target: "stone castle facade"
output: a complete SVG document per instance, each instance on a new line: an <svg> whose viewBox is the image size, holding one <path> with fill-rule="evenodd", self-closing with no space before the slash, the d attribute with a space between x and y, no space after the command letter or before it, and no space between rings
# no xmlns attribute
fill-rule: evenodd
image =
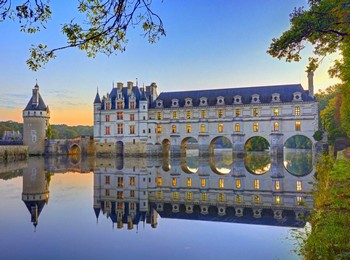
<svg viewBox="0 0 350 260"><path fill-rule="evenodd" d="M231 143L233 152L243 153L248 140L256 136L264 137L269 143L271 153L282 154L285 141L296 135L304 135L314 143L313 134L318 128L318 104L313 94L313 74L311 71L308 75L309 81L308 90L304 90L300 84L257 87L167 92L157 93L157 85L153 83L145 88L136 86L132 82L128 82L126 86L119 82L111 91L101 98L98 91L94 101L94 137L97 155L113 155L117 154L132 155L159 154L170 153L174 155L180 155L185 153L187 148L192 145L190 139L195 138L200 155L208 155L213 153L214 145L218 138L224 138Z"/></svg>

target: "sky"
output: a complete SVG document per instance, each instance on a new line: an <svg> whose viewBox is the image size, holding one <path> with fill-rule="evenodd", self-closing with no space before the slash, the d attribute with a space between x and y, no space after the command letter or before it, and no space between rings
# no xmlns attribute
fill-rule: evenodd
<svg viewBox="0 0 350 260"><path fill-rule="evenodd" d="M37 72L30 71L26 64L31 44L43 43L53 48L64 45L66 40L60 29L61 25L78 16L76 9L77 1L52 1L52 18L47 25L47 29L35 34L27 34L19 32L19 25L9 20L0 23L0 29L3 36L0 42L0 121L10 120L22 122L22 111L31 97L32 89L37 81L40 88L40 93L51 112L50 124L85 125L93 125L93 101L98 87L101 96L111 91L113 83L138 80L139 86L146 85L156 82L158 86L158 93L172 91L259 86L301 83L307 90L307 80L306 69L308 58L312 50L309 45L302 54L303 59L299 62L289 63L269 56L266 52L273 38L277 38L289 28L289 15L295 7L307 6L307 0L210 0L153 0L152 8L162 18L167 35L154 44L150 44L140 33L138 29L130 28L127 35L128 41L125 52L109 56L98 54L96 58L88 58L85 53L76 49L64 50L56 53L57 57ZM335 56L326 57L314 76L315 92L334 84L338 81L330 78L327 72Z"/></svg>

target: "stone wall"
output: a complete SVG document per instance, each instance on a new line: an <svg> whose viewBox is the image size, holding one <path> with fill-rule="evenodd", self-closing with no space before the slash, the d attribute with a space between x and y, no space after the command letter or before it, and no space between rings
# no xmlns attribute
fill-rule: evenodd
<svg viewBox="0 0 350 260"><path fill-rule="evenodd" d="M18 145L11 145L7 146L0 146L0 161L10 161L26 159L28 156L28 146Z"/></svg>

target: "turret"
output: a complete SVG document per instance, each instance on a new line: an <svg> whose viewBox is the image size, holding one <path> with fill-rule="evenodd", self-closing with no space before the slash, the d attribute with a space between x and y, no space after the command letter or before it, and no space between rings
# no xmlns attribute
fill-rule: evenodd
<svg viewBox="0 0 350 260"><path fill-rule="evenodd" d="M39 87L37 83L32 90L32 96L27 105L23 111L23 143L28 146L28 151L30 155L41 155L45 153L45 145L46 133L49 122L50 116L50 112L48 108L45 104L39 92Z"/></svg>

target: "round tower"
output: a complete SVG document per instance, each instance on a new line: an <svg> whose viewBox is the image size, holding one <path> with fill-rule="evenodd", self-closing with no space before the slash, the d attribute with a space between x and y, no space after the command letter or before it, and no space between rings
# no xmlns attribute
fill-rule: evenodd
<svg viewBox="0 0 350 260"><path fill-rule="evenodd" d="M50 114L48 107L45 104L39 92L39 87L36 83L32 92L32 96L23 112L23 143L28 146L28 151L29 155L43 155L45 152L45 142L47 133L47 129L49 124Z"/></svg>

